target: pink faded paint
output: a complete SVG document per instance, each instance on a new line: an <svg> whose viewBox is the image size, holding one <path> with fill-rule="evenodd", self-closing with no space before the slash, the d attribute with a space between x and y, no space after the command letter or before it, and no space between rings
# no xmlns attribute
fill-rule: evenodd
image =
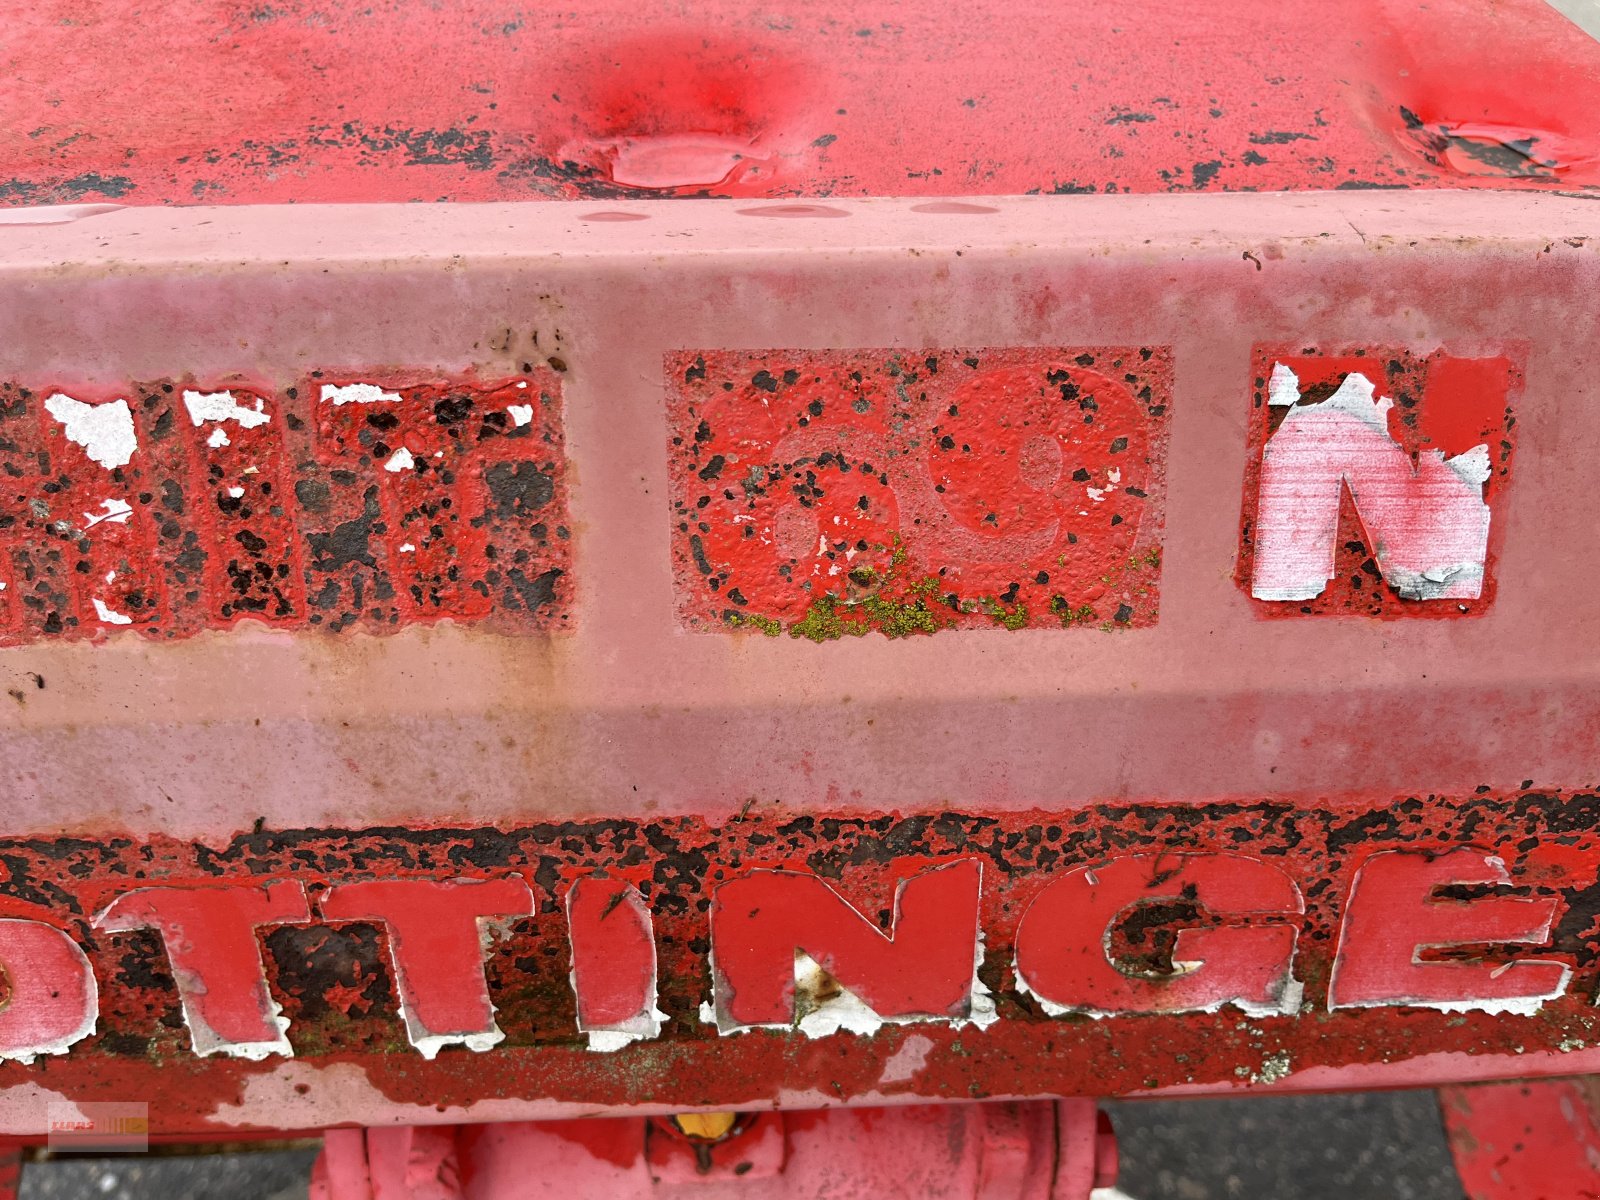
<svg viewBox="0 0 1600 1200"><path fill-rule="evenodd" d="M367 1200L395 1195L422 1200L533 1200L547 1196L589 1200L699 1196L726 1189L782 1200L837 1200L841 1197L931 1200L1088 1200L1091 1189L1114 1184L1118 1159L1114 1134L1091 1100L972 1104L742 1115L728 1137L711 1143L689 1139L668 1120L578 1119L555 1123L504 1123L483 1127L330 1131L314 1172L310 1200Z"/></svg>
<svg viewBox="0 0 1600 1200"><path fill-rule="evenodd" d="M581 1033L623 1035L624 1039L655 1036L662 1016L657 1010L657 960L651 911L637 887L623 880L586 875L575 881L566 897L567 924L572 953L572 983L576 1004L576 1022Z"/></svg>
<svg viewBox="0 0 1600 1200"><path fill-rule="evenodd" d="M1583 413L1596 353L1579 332L1593 295L1597 206L1567 199L1473 195L1417 197L1047 198L995 201L992 215L921 213L898 201L849 203L846 219L758 221L728 205L633 205L644 221L587 223L578 207L128 211L6 233L0 367L106 387L183 369L220 383L241 370L288 387L319 363L407 361L495 375L563 334L569 453L582 487L575 592L583 634L517 645L448 625L382 645L364 638L316 641L245 625L232 637L153 648L38 645L7 652L24 703L10 717L1 782L39 828L157 830L226 839L261 816L279 826L484 820L616 813L619 804L732 816L750 798L814 810L830 802L913 812L960 797L999 809L1148 797L1357 795L1587 779L1600 702L1580 647L1600 643L1600 620L1586 603L1593 442ZM768 343L779 325L792 342L842 344L1171 344L1184 389L1168 469L1162 621L1111 639L1042 630L815 645L787 637L682 638L672 616L669 433L661 394L664 355L707 341ZM1239 386L1254 343L1315 324L1327 344L1387 344L1395 318L1362 307L1374 290L1405 299L1418 351L1532 340L1526 371L1541 395L1516 426L1537 448L1529 471L1495 503L1506 544L1493 570L1516 582L1475 635L1398 634L1342 621L1305 633L1244 619L1252 602L1228 582L1251 402ZM1260 272L1241 256L1270 242L1283 253ZM453 276L455 256L475 262L471 278ZM1349 224L1392 245L1379 255ZM520 343L497 351L514 315ZM433 303L448 279L455 302Z"/></svg>

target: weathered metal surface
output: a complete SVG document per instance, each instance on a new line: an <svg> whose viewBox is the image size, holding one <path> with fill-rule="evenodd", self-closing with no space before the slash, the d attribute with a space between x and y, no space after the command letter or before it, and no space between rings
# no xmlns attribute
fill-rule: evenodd
<svg viewBox="0 0 1600 1200"><path fill-rule="evenodd" d="M415 382L350 380L317 372L276 394L269 388L220 385L214 391L183 380L67 392L50 385L0 381L0 469L5 479L5 563L0 565L0 642L92 637L126 627L154 638L184 637L249 618L275 628L365 629L374 632L442 618L524 632L562 626L570 619L569 538L557 374L544 364L523 363L524 377L499 381Z"/></svg>
<svg viewBox="0 0 1600 1200"><path fill-rule="evenodd" d="M1593 1078L1488 1084L1441 1089L1440 1105L1467 1200L1585 1200L1600 1194L1600 1122L1596 1121Z"/></svg>
<svg viewBox="0 0 1600 1200"><path fill-rule="evenodd" d="M381 1103L416 1122L472 1113L783 1106L1060 1093L1117 1093L1293 1082L1312 1087L1395 1060L1420 1063L1407 1080L1493 1073L1495 1056L1557 1071L1600 1060L1592 995L1600 968L1600 802L1594 795L1410 796L1370 811L1331 812L1281 803L1103 806L1066 815L786 816L755 810L718 828L693 819L422 831L259 831L216 848L170 841L8 841L2 851L15 927L60 926L89 952L99 1005L64 988L77 973L15 956L15 939L0 940L14 986L35 995L40 977L57 984L57 1000L37 1006L81 1027L75 1038L40 1047L10 1025L0 1055L52 1058L0 1067L0 1079L89 1100L148 1095L154 1133L180 1130L198 1119L226 1126L313 1125L339 1111L371 1121ZM633 878L650 915L657 994L632 1001L661 1019L613 1042L596 1041L581 1012L609 989L571 972L606 923L571 920L570 889L595 875ZM162 916L128 920L130 901ZM309 909L296 881L313 879Z"/></svg>
<svg viewBox="0 0 1600 1200"><path fill-rule="evenodd" d="M1155 622L1171 362L1166 351L1150 347L1064 349L716 353L684 352L668 361L675 527L674 552L680 612L691 627L746 627L822 640L874 632L892 636L996 625L1004 628L1143 625Z"/></svg>
<svg viewBox="0 0 1600 1200"><path fill-rule="evenodd" d="M682 6L612 0L571 8L474 0L437 9L331 0L182 0L153 20L141 9L57 1L12 7L0 36L0 68L13 83L0 105L0 203L35 204L107 198L133 204L521 199L644 195L853 196L1490 186L1569 187L1600 183L1592 113L1600 106L1600 46L1540 0L1339 0L1304 7L1289 24L1276 0L1238 0L1221 7L986 1L961 6L804 4L780 16L740 0ZM150 62L135 83L114 64Z"/></svg>
<svg viewBox="0 0 1600 1200"><path fill-rule="evenodd" d="M1593 1070L1600 834L1592 784L1600 673L1592 561L1600 210L1563 197L1081 197L995 200L985 213L893 202L155 210L4 229L0 376L27 385L10 418L75 455L70 513L122 497L131 517L74 575L165 567L131 540L150 514L128 474L156 441L100 446L92 417L150 379L258 414L202 499L338 461L374 486L385 528L370 545L428 536L431 575L499 536L471 529L417 530L411 514L442 499L412 491L411 468L450 448L438 406L485 379L512 422L514 382L560 376L536 469L562 481L570 620L510 631L469 606L479 591L337 632L228 613L213 604L232 585L207 575L200 608L175 611L214 627L174 638L33 633L5 650L6 933L55 955L56 996L43 1032L7 1043L0 1122L27 1134L55 1099L148 1099L153 1133L342 1123L424 1124L650 1110L1421 1082ZM801 362L882 362L882 348L1024 365L1030 401L1054 372L1150 348L1151 400L1170 387L1164 457L1147 441L1150 472L1165 476L1159 605L1107 632L1042 621L1009 631L979 612L940 635L822 639L727 626L685 630L682 505L710 463L676 439L729 437L721 412L687 421L696 360L750 369L737 404L752 412ZM1493 601L1439 620L1264 620L1237 563L1245 481L1266 459L1258 380L1288 356L1302 389L1338 387L1362 372L1341 364L1319 379L1308 347L1398 363L1423 377L1416 441L1383 432L1400 453L1496 446L1507 402L1515 419L1511 475L1484 481ZM1010 405L979 394L975 495L1011 468ZM315 563L313 528L300 507L271 527L281 561ZM173 463L255 417L173 421ZM1440 362L1501 360L1492 380L1436 391ZM305 387L373 385L403 400L340 405ZM1085 411L1056 386L1040 419ZM476 447L457 476L489 487ZM1402 578L1384 609L1437 602L1407 597Z"/></svg>

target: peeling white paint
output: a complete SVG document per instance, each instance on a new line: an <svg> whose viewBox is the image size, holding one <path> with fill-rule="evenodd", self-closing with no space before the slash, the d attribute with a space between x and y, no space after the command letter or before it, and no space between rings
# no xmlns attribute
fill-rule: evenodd
<svg viewBox="0 0 1600 1200"><path fill-rule="evenodd" d="M134 509L125 501L115 498L109 498L101 501L101 508L105 511L98 513L84 512L85 521L84 530L90 529L99 524L109 522L126 524L131 516Z"/></svg>
<svg viewBox="0 0 1600 1200"><path fill-rule="evenodd" d="M235 499L242 498L245 493L243 487L231 486L226 489L228 496Z"/></svg>
<svg viewBox="0 0 1600 1200"><path fill-rule="evenodd" d="M409 1041L428 1060L433 1060L441 1049L449 1046L460 1045L474 1052L483 1052L491 1049L506 1038L504 1032L497 1027L486 1032L463 1034L456 1033L442 1034L410 1033ZM407 1019L408 1033L412 1028L411 1020Z"/></svg>
<svg viewBox="0 0 1600 1200"><path fill-rule="evenodd" d="M497 1010L491 996L488 1000L488 1029L470 1032L433 1033L422 1023L411 1001L411 989L392 930L390 936L390 959L398 997L398 1006L410 1043L430 1062L446 1046L460 1045L473 1052L488 1051L505 1039L505 1034L498 1026L496 1019ZM481 964L493 953L498 934L506 929L506 921L481 916L476 918Z"/></svg>
<svg viewBox="0 0 1600 1200"><path fill-rule="evenodd" d="M966 1018L953 1020L952 1027L958 1029L970 1024L980 1030L985 1030L1000 1019L993 992L983 983L978 973L983 963L985 955L986 936L980 921L975 942L973 972L971 984L969 1013Z"/></svg>
<svg viewBox="0 0 1600 1200"><path fill-rule="evenodd" d="M1204 1005L1186 1004L1147 1011L1215 1014L1226 1007L1232 1007L1252 1017L1292 1015L1300 1011L1305 985L1293 976L1291 967L1280 980L1276 989L1276 997L1271 1003L1261 1004L1243 997L1229 997ZM1131 1010L1126 1007L1115 1009L1102 1009L1082 1006L1062 1005L1043 996L1032 989L1013 963L1017 992L1032 998L1046 1014L1052 1017L1067 1015L1087 1016L1095 1020L1129 1017ZM1174 977L1190 973L1202 967L1204 962L1174 962Z"/></svg>
<svg viewBox="0 0 1600 1200"><path fill-rule="evenodd" d="M348 403L358 403L363 404L381 402L391 403L398 402L403 398L399 394L383 390L375 385L364 383L357 383L343 386L322 384L320 397L322 401L340 405Z"/></svg>
<svg viewBox="0 0 1600 1200"><path fill-rule="evenodd" d="M514 427L521 427L531 424L533 417L533 405L510 405L506 410L514 422Z"/></svg>
<svg viewBox="0 0 1600 1200"><path fill-rule="evenodd" d="M401 544L398 548L398 552L415 552L416 548L414 544L409 542Z"/></svg>
<svg viewBox="0 0 1600 1200"><path fill-rule="evenodd" d="M195 972L178 969L169 956L167 961L178 984L179 997L193 1052L201 1058L216 1054L259 1062L272 1056L293 1057L293 1049L286 1036L290 1023L283 1015L281 1006L269 991L264 992L265 1006L263 1014L268 1024L277 1030L277 1038L259 1041L234 1041L221 1034L206 1021L196 998L205 994L205 983Z"/></svg>
<svg viewBox="0 0 1600 1200"><path fill-rule="evenodd" d="M398 473L402 471L414 469L415 465L415 459L409 450L403 446L396 450L386 463L384 469L390 473Z"/></svg>
<svg viewBox="0 0 1600 1200"><path fill-rule="evenodd" d="M578 1026L587 1039L587 1046L590 1051L607 1053L617 1051L636 1041L651 1040L659 1036L664 1025L671 1018L658 1007L654 971L645 1008L624 1022L600 1027ZM569 972L569 980L576 996L577 990L575 972Z"/></svg>
<svg viewBox="0 0 1600 1200"><path fill-rule="evenodd" d="M218 427L208 436L206 443L210 448L219 448L227 446L231 444L224 428Z"/></svg>
<svg viewBox="0 0 1600 1200"><path fill-rule="evenodd" d="M89 458L109 470L127 465L138 447L131 411L126 400L120 399L96 405L87 404L57 392L45 400L44 406L49 415L62 425L68 440L84 448Z"/></svg>
<svg viewBox="0 0 1600 1200"><path fill-rule="evenodd" d="M1562 967L1558 985L1541 994L1504 998L1466 998L1451 1000L1436 1000L1412 996L1388 997L1381 1000L1341 1000L1330 1008L1408 1007L1425 1008L1447 1013L1462 1013L1479 1012L1491 1015L1511 1015L1529 1017L1536 1016L1547 1002L1557 1000L1566 995L1572 974L1571 966L1558 963ZM1438 966L1438 960L1424 960L1419 953L1413 959L1415 965ZM1520 962L1553 962L1549 959L1521 959L1505 964L1508 969Z"/></svg>
<svg viewBox="0 0 1600 1200"><path fill-rule="evenodd" d="M1269 406L1286 407L1295 405L1300 399L1299 379L1292 369L1281 363L1275 363L1271 374L1268 389Z"/></svg>
<svg viewBox="0 0 1600 1200"><path fill-rule="evenodd" d="M1274 364L1270 402L1290 409L1264 448L1256 518L1252 596L1267 601L1305 601L1320 595L1333 579L1341 489L1349 488L1383 578L1406 599L1475 599L1481 594L1491 514L1482 492L1490 472L1489 448L1483 444L1448 460L1439 450L1423 450L1415 461L1389 433L1387 415L1393 404L1360 372L1350 372L1332 396L1312 404L1299 404L1298 379L1281 364Z"/></svg>
<svg viewBox="0 0 1600 1200"><path fill-rule="evenodd" d="M94 597L91 602L99 619L104 623L122 626L132 624L133 618L109 607L98 597Z"/></svg>
<svg viewBox="0 0 1600 1200"><path fill-rule="evenodd" d="M1455 457L1444 460L1446 466L1452 470L1465 484L1481 488L1487 481L1491 473L1491 464L1488 445L1482 444Z"/></svg>
<svg viewBox="0 0 1600 1200"><path fill-rule="evenodd" d="M795 964L796 1029L809 1038L820 1038L844 1030L867 1037L877 1032L886 1021L843 985L833 980L834 993L819 1001L811 999L828 989L829 976L825 970L803 951L796 951ZM814 1005L802 1013L801 1008L808 1003Z"/></svg>
<svg viewBox="0 0 1600 1200"><path fill-rule="evenodd" d="M186 389L181 395L194 427L200 427L204 422L233 420L246 430L270 423L270 415L264 411L264 400L257 398L253 409L239 404L232 392L228 391L205 393Z"/></svg>

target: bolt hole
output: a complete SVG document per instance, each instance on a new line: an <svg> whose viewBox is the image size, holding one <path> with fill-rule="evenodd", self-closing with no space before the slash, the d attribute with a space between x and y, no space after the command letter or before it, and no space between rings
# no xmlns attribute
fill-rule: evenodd
<svg viewBox="0 0 1600 1200"><path fill-rule="evenodd" d="M920 213L941 214L961 214L972 215L993 214L1001 211L995 207L948 200L942 200L913 205L911 211Z"/></svg>
<svg viewBox="0 0 1600 1200"><path fill-rule="evenodd" d="M844 217L850 215L844 210L818 205L791 204L787 205L772 205L737 210L740 215L763 217L796 218L823 217L827 218Z"/></svg>

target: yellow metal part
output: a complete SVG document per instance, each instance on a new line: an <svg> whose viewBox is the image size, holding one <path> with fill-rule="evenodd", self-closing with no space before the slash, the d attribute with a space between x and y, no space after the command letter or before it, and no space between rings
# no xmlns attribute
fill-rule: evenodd
<svg viewBox="0 0 1600 1200"><path fill-rule="evenodd" d="M728 1135L736 1123L738 1114L733 1112L712 1112L710 1113L686 1113L674 1115L672 1119L675 1125L687 1136L698 1140L711 1141L720 1140Z"/></svg>

